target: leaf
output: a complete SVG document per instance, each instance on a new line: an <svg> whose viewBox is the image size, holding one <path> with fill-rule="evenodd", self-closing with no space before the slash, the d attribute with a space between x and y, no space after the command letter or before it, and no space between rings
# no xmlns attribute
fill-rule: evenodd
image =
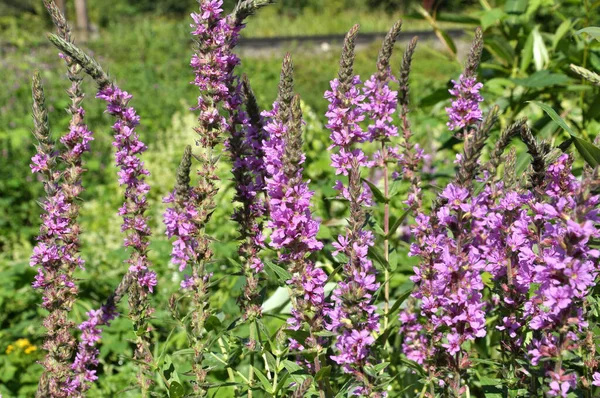
<svg viewBox="0 0 600 398"><path fill-rule="evenodd" d="M172 398L180 398L184 396L185 392L184 388L180 383L176 381L172 381L170 384L169 389L169 397Z"/></svg>
<svg viewBox="0 0 600 398"><path fill-rule="evenodd" d="M566 84L571 82L571 79L566 75L559 73L552 73L547 70L542 70L534 73L526 78L517 78L513 79L514 82L522 86L529 88L542 88L557 85L561 85Z"/></svg>
<svg viewBox="0 0 600 398"><path fill-rule="evenodd" d="M374 184L367 180L363 178L361 178L362 181L368 185L377 203L388 203L389 199L384 196L383 194Z"/></svg>
<svg viewBox="0 0 600 398"><path fill-rule="evenodd" d="M294 373L303 369L303 368L294 362L289 360L284 360L283 363L284 367L288 370L289 373Z"/></svg>
<svg viewBox="0 0 600 398"><path fill-rule="evenodd" d="M539 27L537 25L532 32L533 38L533 53L534 63L537 70L542 70L549 61L549 57L547 49L542 37L539 31Z"/></svg>
<svg viewBox="0 0 600 398"><path fill-rule="evenodd" d="M274 310L283 306L287 304L290 300L288 288L284 287L278 287L272 295L263 303L261 308L262 312L268 312Z"/></svg>
<svg viewBox="0 0 600 398"><path fill-rule="evenodd" d="M575 134L570 127L566 123L551 107L543 103L536 101L528 101L531 103L539 107L555 122L572 136Z"/></svg>
<svg viewBox="0 0 600 398"><path fill-rule="evenodd" d="M575 34L581 35L582 33L586 33L593 37L595 39L599 41L600 41L600 27L586 27L575 32Z"/></svg>
<svg viewBox="0 0 600 398"><path fill-rule="evenodd" d="M413 209L412 207L408 209L397 219L396 219L392 226L390 228L388 234L384 238L389 239L396 231L405 219L406 219Z"/></svg>
<svg viewBox="0 0 600 398"><path fill-rule="evenodd" d="M271 269L277 275L279 282L284 284L289 280L292 278L291 274L286 270L280 266L270 261L266 261L266 263L267 267Z"/></svg>
<svg viewBox="0 0 600 398"><path fill-rule="evenodd" d="M412 285L410 289L409 289L400 296L394 303L390 309L388 313L388 318L395 316L395 312L399 309L403 302L412 294L413 289Z"/></svg>
<svg viewBox="0 0 600 398"><path fill-rule="evenodd" d="M528 0L507 0L505 4L505 9L506 13L513 14L522 14L526 11L528 3Z"/></svg>
<svg viewBox="0 0 600 398"><path fill-rule="evenodd" d="M553 37L552 44L552 49L555 50L557 46L560 41L566 34L571 28L572 23L570 19L567 19L561 23L557 29Z"/></svg>
<svg viewBox="0 0 600 398"><path fill-rule="evenodd" d="M368 254L372 257L384 267L389 271L391 270L389 262L387 261L383 255L379 250L372 246L368 248Z"/></svg>
<svg viewBox="0 0 600 398"><path fill-rule="evenodd" d="M321 331L314 333L316 336L325 337L331 337L338 336L339 334L338 332L334 332L326 330L322 330L324 331Z"/></svg>
<svg viewBox="0 0 600 398"><path fill-rule="evenodd" d="M329 378L329 377L331 373L331 366L324 366L326 367L322 367L316 374L315 377L315 381L321 381L325 379Z"/></svg>
<svg viewBox="0 0 600 398"><path fill-rule="evenodd" d="M446 31L439 29L438 30L440 38L444 41L448 48L451 52L454 57L457 53L457 49L455 44L453 40L448 34Z"/></svg>
<svg viewBox="0 0 600 398"><path fill-rule="evenodd" d="M578 151L588 164L592 167L597 167L600 163L600 149L592 143L575 136L573 136L573 143Z"/></svg>
<svg viewBox="0 0 600 398"><path fill-rule="evenodd" d="M306 340L309 336L309 334L307 331L303 330L284 329L284 332L289 336L297 341L302 342Z"/></svg>
<svg viewBox="0 0 600 398"><path fill-rule="evenodd" d="M212 331L216 331L222 327L222 324L220 320L216 316L212 315L206 319L205 324L205 328L208 332Z"/></svg>
<svg viewBox="0 0 600 398"><path fill-rule="evenodd" d="M187 355L194 354L195 352L195 350L191 348L186 348L188 349L183 349L173 352L172 356L181 355Z"/></svg>
<svg viewBox="0 0 600 398"><path fill-rule="evenodd" d="M490 288L490 289L494 287L493 281L492 280L493 278L491 273L487 272L483 272L481 275L483 283L488 287Z"/></svg>
<svg viewBox="0 0 600 398"><path fill-rule="evenodd" d="M521 61L520 68L522 72L525 72L531 63L533 56L533 32L530 32L525 43L521 53Z"/></svg>
<svg viewBox="0 0 600 398"><path fill-rule="evenodd" d="M484 31L490 27L501 21L507 17L506 13L502 9L498 8L491 9L493 10L486 11L480 19L481 23L481 26Z"/></svg>
<svg viewBox="0 0 600 398"><path fill-rule="evenodd" d="M268 393L272 394L273 392L273 388L266 376L257 368L253 366L255 373L255 374L262 384L265 391Z"/></svg>
<svg viewBox="0 0 600 398"><path fill-rule="evenodd" d="M440 102L445 101L450 97L450 95L447 88L441 88L434 91L430 94L419 100L419 107L427 107L432 106Z"/></svg>
<svg viewBox="0 0 600 398"><path fill-rule="evenodd" d="M484 43L487 49L498 58L501 60L504 65L508 67L512 66L515 56L514 50L507 42L496 37L492 37L484 39Z"/></svg>

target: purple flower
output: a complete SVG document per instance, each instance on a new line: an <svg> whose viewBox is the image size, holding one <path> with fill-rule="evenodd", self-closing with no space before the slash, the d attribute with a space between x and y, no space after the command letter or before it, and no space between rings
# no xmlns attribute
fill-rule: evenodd
<svg viewBox="0 0 600 398"><path fill-rule="evenodd" d="M360 126L365 117L365 112L370 112L372 117L382 117L385 122L389 121L392 100L390 92L383 87L378 87L374 80L370 81L365 90L370 102L364 103L365 95L361 95L359 90L360 80L358 76L349 79L348 89L342 91L340 82L336 79L331 82L331 91L325 92L325 98L330 102L326 115L332 143L329 149L335 149L331 156L332 164L338 174L348 176L350 182L346 187L342 181L337 181L335 186L340 192L340 197L350 201L351 213L351 223L360 227L347 230L346 236L340 235L334 245L335 253L342 253L350 259L344 266L343 279L333 291L332 295L333 307L327 310L329 321L326 326L330 330L339 333L335 346L337 353L330 358L342 366L347 373L358 371L369 362L370 347L374 342L373 333L379 331L379 316L376 312L376 306L372 304L374 292L380 287L375 278L375 269L367 256L369 247L374 245L374 235L369 231L362 230L364 215L361 207L371 205L370 190L360 183L360 167L372 165L361 149L356 148L356 144L387 135L393 135L393 128L384 129L382 124L370 126L369 133L364 132ZM366 391L371 388L362 383L356 391Z"/></svg>
<svg viewBox="0 0 600 398"><path fill-rule="evenodd" d="M116 117L116 121L113 126L114 134L113 144L116 148L115 158L117 167L119 167L119 184L125 186L125 202L119 210L119 214L123 217L122 231L128 233L123 243L127 247L132 247L133 251L128 261L130 265L130 271L136 275L139 285L145 288L145 292L152 293L156 282L155 273L149 269L150 262L147 256L150 232L145 214L148 205L146 195L150 188L143 177L150 174L139 157L147 148L145 144L139 140L139 136L135 129L140 120L134 109L127 104L133 96L114 85L110 85L98 92L97 98L107 101L107 112Z"/></svg>
<svg viewBox="0 0 600 398"><path fill-rule="evenodd" d="M476 77L468 77L461 75L458 81L452 80L454 87L448 91L456 98L452 102L450 107L446 109L449 119L447 125L449 130L462 129L482 120L482 112L478 104L484 100L478 91L484 86L476 81Z"/></svg>
<svg viewBox="0 0 600 398"><path fill-rule="evenodd" d="M97 380L96 371L92 368L98 365L98 358L99 351L96 347L101 338L101 333L100 326L109 326L111 321L118 315L115 308L111 305L107 305L98 310L91 310L87 313L88 319L80 324L79 328L82 333L75 359L71 367L74 374L68 378L65 384L64 390L68 396L80 396L90 388L90 384Z"/></svg>
<svg viewBox="0 0 600 398"><path fill-rule="evenodd" d="M275 102L271 111L262 113L267 121L265 128L269 138L264 142L265 166L268 176L265 180L270 218L266 226L271 229L271 239L270 246L279 251L279 262L287 265L293 277L286 282L291 286L295 297L292 316L288 321L290 328L298 330L306 323L311 334L305 342L296 342L304 346L314 347L319 342L313 336L322 322L324 307L324 287L327 277L324 271L315 267L313 263L306 258L308 254L322 249L323 244L316 239L320 223L313 218L311 210L311 200L314 193L308 188L308 183L302 180L302 166L305 156L298 148L297 142L301 142L300 132L290 133L290 127L279 119L279 104ZM289 165L286 155L287 151L299 151L293 155L299 159L298 164ZM292 174L285 172L293 169Z"/></svg>
<svg viewBox="0 0 600 398"><path fill-rule="evenodd" d="M362 109L369 117L372 122L368 127L369 141L386 141L393 137L398 137L398 129L393 123L393 116L397 109L398 103L398 92L390 90L389 83L391 79L391 73L388 71L383 79L377 74L372 75L364 84L363 92L366 100L361 105Z"/></svg>

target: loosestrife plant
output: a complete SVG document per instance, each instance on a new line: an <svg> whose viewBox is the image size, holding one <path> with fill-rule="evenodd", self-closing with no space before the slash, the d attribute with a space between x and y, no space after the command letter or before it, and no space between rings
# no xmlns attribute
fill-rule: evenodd
<svg viewBox="0 0 600 398"><path fill-rule="evenodd" d="M485 102L478 70L483 48L482 30L477 30L462 74L451 85L446 128L462 146L455 160L455 174L439 187L425 172L424 161L432 157L418 144L410 118L409 79L417 38L407 44L400 65L393 65L393 50L402 25L398 21L386 35L372 75L364 81L354 72L355 44L359 29L354 25L344 40L338 75L324 94L332 174L336 176L334 201L345 218L333 238L320 238L320 226L328 222L314 212L315 191L304 173L308 159L303 150L304 121L300 97L294 92L293 62L289 53L283 60L278 93L270 109L262 111L251 89L251 77L239 75L240 58L234 51L247 18L271 0L241 0L231 14L224 13L222 0L199 0L199 10L191 14L191 35L196 43L190 63L192 84L198 88L196 143L180 143L182 153L174 187L169 187L163 219L171 246L171 262L179 269L181 284L178 292L164 292L148 252L153 233L149 225L148 171L142 158L147 146L139 137L140 118L130 103L132 95L120 88L98 63L73 43L69 26L52 0L43 0L58 31L49 36L67 65L70 127L57 141L52 137L41 77L35 73L32 84L34 131L37 143L30 167L45 187L39 236L30 261L38 270L32 287L42 292L45 357L37 397L82 397L104 373L98 356L102 333L117 316L129 316L135 333L132 362L137 369L136 387L141 396L276 396L363 397L556 396L596 396L600 391L600 371L596 347L598 308L597 299L600 171L594 156L600 149L574 136L588 163L579 174L574 165L575 157L535 137L525 118L503 127L499 107ZM74 272L86 264L80 252L79 203L85 180L85 158L93 149L93 134L85 123L81 85L84 72L98 83L96 98L106 101L106 112L114 118L112 129L117 179L123 190L123 204L118 210L127 256L119 285L77 326L70 313L79 296ZM238 319L226 319L211 303L217 259L209 229L223 187L219 170L222 162L230 166L235 206L230 218L239 226L232 276L241 277ZM152 293L170 294L169 311L178 323L173 330L186 337L175 354L184 359L174 364L170 342L155 341L153 331L162 326L151 303ZM284 294L290 306L283 318L264 309L265 295ZM398 248L406 239L412 268L401 287L393 281L408 267L398 267ZM514 140L521 140L532 162L524 172L518 169ZM573 71L596 83L595 73L572 65ZM568 129L560 117L544 105L549 116ZM401 225L408 225L410 236L400 238ZM127 295L127 305L122 315L116 309Z"/></svg>

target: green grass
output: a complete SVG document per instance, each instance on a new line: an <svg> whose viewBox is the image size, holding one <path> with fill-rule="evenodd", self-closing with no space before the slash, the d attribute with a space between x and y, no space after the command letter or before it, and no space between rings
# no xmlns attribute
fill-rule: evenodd
<svg viewBox="0 0 600 398"><path fill-rule="evenodd" d="M267 37L313 35L340 34L347 32L354 24L360 24L362 32L386 32L398 19L404 19L403 31L431 30L430 26L425 20L407 19L399 12L393 13L387 13L383 11L373 11L367 12L361 8L344 10L338 10L327 7L320 11L309 9L297 16L283 14L279 15L277 9L268 7L259 11L256 17L248 25L244 32L244 37ZM449 23L440 23L440 27L445 28L456 27L461 25Z"/></svg>

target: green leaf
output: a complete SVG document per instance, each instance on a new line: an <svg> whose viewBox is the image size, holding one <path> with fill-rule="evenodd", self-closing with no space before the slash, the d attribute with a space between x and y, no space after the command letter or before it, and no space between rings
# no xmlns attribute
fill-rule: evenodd
<svg viewBox="0 0 600 398"><path fill-rule="evenodd" d="M212 331L216 331L220 329L221 329L222 325L221 321L216 316L212 315L206 319L205 324L205 328L208 332Z"/></svg>
<svg viewBox="0 0 600 398"><path fill-rule="evenodd" d="M392 270L389 268L391 268L389 263L385 258L381 252L377 249L375 247L371 246L370 248L369 246L368 254L372 257L384 267L389 271Z"/></svg>
<svg viewBox="0 0 600 398"><path fill-rule="evenodd" d="M566 34L571 28L572 21L569 19L567 19L561 23L557 29L553 37L552 44L552 49L555 50L557 46L560 41Z"/></svg>
<svg viewBox="0 0 600 398"><path fill-rule="evenodd" d="M303 330L284 329L284 331L287 335L300 342L304 341L309 337L309 333L307 331Z"/></svg>
<svg viewBox="0 0 600 398"><path fill-rule="evenodd" d="M500 60L501 60L504 65L508 67L512 66L514 61L515 55L514 50L505 40L495 37L484 38L484 43L486 48Z"/></svg>
<svg viewBox="0 0 600 398"><path fill-rule="evenodd" d="M591 167L597 167L600 163L600 149L592 143L575 136L573 136L573 143L580 154Z"/></svg>
<svg viewBox="0 0 600 398"><path fill-rule="evenodd" d="M331 373L331 366L324 366L326 367L322 367L317 373L316 372L315 379L317 382L329 378L329 377Z"/></svg>
<svg viewBox="0 0 600 398"><path fill-rule="evenodd" d="M409 289L405 292L397 299L389 310L388 314L388 318L393 318L391 317L395 316L395 312L399 309L403 302L412 294L413 289L412 285L410 289Z"/></svg>
<svg viewBox="0 0 600 398"><path fill-rule="evenodd" d="M446 44L454 56L457 54L457 49L455 44L453 40L448 34L445 30L438 29L438 31L442 39Z"/></svg>
<svg viewBox="0 0 600 398"><path fill-rule="evenodd" d="M600 27L586 27L575 32L575 34L581 35L582 33L586 33L593 37L595 39L599 41L600 41Z"/></svg>
<svg viewBox="0 0 600 398"><path fill-rule="evenodd" d="M507 0L505 4L505 11L510 14L522 14L526 11L528 3L529 0Z"/></svg>
<svg viewBox="0 0 600 398"><path fill-rule="evenodd" d="M559 73L552 73L547 70L542 70L534 73L526 78L517 78L513 79L514 82L522 86L529 88L542 88L557 85L563 85L571 82L571 79L566 75Z"/></svg>
<svg viewBox="0 0 600 398"><path fill-rule="evenodd" d="M253 366L255 374L260 381L263 386L264 390L268 393L272 394L273 392L273 387L267 378L258 368L254 367Z"/></svg>
<svg viewBox="0 0 600 398"><path fill-rule="evenodd" d="M542 70L549 61L549 55L547 49L537 25L532 32L533 38L533 53L534 63L537 70Z"/></svg>
<svg viewBox="0 0 600 398"><path fill-rule="evenodd" d="M266 261L266 263L267 267L271 269L277 275L279 282L284 284L289 280L292 278L291 274L286 270L280 266L270 261Z"/></svg>
<svg viewBox="0 0 600 398"><path fill-rule="evenodd" d="M503 10L499 8L495 8L489 11L486 11L480 19L482 29L485 30L506 18L507 16Z"/></svg>
<svg viewBox="0 0 600 398"><path fill-rule="evenodd" d="M321 331L314 333L316 336L325 337L330 337L337 336L340 334L337 332L333 332L326 330L322 330L324 331Z"/></svg>
<svg viewBox="0 0 600 398"><path fill-rule="evenodd" d="M168 393L170 398L180 398L184 396L185 392L184 388L180 383L176 381L172 381L170 384Z"/></svg>
<svg viewBox="0 0 600 398"><path fill-rule="evenodd" d="M419 107L429 107L446 100L451 97L447 88L441 88L434 91L430 94L424 97L419 100Z"/></svg>
<svg viewBox="0 0 600 398"><path fill-rule="evenodd" d="M526 72L533 58L533 32L530 32L521 53L521 61L520 68L522 72Z"/></svg>
<svg viewBox="0 0 600 398"><path fill-rule="evenodd" d="M492 274L488 272L483 272L481 276L484 284L491 289L492 287L493 289L494 285L492 281Z"/></svg>
<svg viewBox="0 0 600 398"><path fill-rule="evenodd" d="M288 370L289 373L294 373L298 371L301 371L303 368L294 362L289 360L284 360L283 363L284 367Z"/></svg>
<svg viewBox="0 0 600 398"><path fill-rule="evenodd" d="M389 362L383 362L373 366L374 365L369 365L365 366L365 371L368 375L372 377L377 378L381 372L382 371L389 365Z"/></svg>
<svg viewBox="0 0 600 398"><path fill-rule="evenodd" d="M384 238L388 239L393 236L393 235L405 219L406 219L413 209L412 207L408 209L397 219L396 219L392 226L390 228L388 234Z"/></svg>
<svg viewBox="0 0 600 398"><path fill-rule="evenodd" d="M389 199L385 197L381 191L372 183L366 179L362 178L361 180L368 185L377 203L388 203Z"/></svg>
<svg viewBox="0 0 600 398"><path fill-rule="evenodd" d="M596 168L600 163L600 148L591 143L576 136L573 131L559 115L548 105L535 101L529 101L539 107L555 122L562 128L569 133L573 141L573 143L580 154L589 165Z"/></svg>
<svg viewBox="0 0 600 398"><path fill-rule="evenodd" d="M543 103L536 101L528 101L531 103L541 108L550 118L571 135L573 136L575 134L572 130L560 116L549 106Z"/></svg>

